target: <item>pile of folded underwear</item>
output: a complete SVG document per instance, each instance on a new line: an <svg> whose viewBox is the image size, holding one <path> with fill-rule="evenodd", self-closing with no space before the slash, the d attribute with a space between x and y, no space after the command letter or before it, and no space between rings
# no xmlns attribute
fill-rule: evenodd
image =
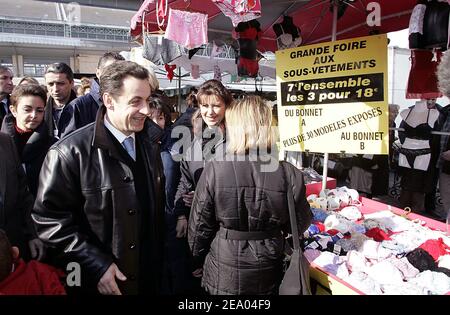
<svg viewBox="0 0 450 315"><path fill-rule="evenodd" d="M432 230L419 220L411 220L395 214L388 209L369 214L362 214L360 210L363 206L356 191L342 187L336 189L323 191L318 195L311 195L307 198L310 204L313 215L313 222L304 234L301 244L307 259L327 272L335 275L365 294L445 294L450 292L450 238L446 236L440 231Z"/></svg>

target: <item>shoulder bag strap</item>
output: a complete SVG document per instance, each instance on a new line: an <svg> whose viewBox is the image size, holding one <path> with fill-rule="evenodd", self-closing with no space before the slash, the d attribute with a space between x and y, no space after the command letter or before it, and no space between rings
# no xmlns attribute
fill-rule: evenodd
<svg viewBox="0 0 450 315"><path fill-rule="evenodd" d="M296 217L294 200L293 193L293 185L291 181L291 176L287 172L283 162L283 167L284 171L287 181L288 185L287 188L287 195L289 212L290 218L291 228L293 239L293 248L295 249L300 249L299 235L297 221L297 217Z"/></svg>

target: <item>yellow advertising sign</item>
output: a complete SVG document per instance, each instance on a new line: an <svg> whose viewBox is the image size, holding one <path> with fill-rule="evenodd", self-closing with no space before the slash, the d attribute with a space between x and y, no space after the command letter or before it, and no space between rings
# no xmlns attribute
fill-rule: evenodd
<svg viewBox="0 0 450 315"><path fill-rule="evenodd" d="M387 69L387 35L377 35L318 44L283 50L276 52L277 92L278 117L280 132L280 146L281 150L337 153L342 152L368 154L388 154L388 110Z"/></svg>

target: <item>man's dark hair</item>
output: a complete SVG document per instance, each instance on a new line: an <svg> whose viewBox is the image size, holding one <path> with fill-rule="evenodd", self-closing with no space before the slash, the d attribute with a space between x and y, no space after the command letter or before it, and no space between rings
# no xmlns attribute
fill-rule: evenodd
<svg viewBox="0 0 450 315"><path fill-rule="evenodd" d="M102 57L100 57L97 68L100 69L102 69L107 61L112 60L120 61L124 61L125 59L120 53L116 52L105 52Z"/></svg>
<svg viewBox="0 0 450 315"><path fill-rule="evenodd" d="M149 80L149 74L148 70L138 64L134 62L128 61L118 61L105 68L104 72L102 74L100 82L100 95L107 93L115 97L120 95L123 86L123 82L125 78L130 76L142 80Z"/></svg>
<svg viewBox="0 0 450 315"><path fill-rule="evenodd" d="M167 96L165 95L163 91L158 90L158 91L153 92L152 97L150 104L151 107L158 111L158 114L163 114L165 119L165 128L166 128L172 125L171 116L171 110L168 104L169 104L169 100Z"/></svg>
<svg viewBox="0 0 450 315"><path fill-rule="evenodd" d="M65 64L67 63L59 62L61 63L55 63L48 65L45 74L50 73L54 73L59 74L61 73L66 75L67 79L71 82L73 81L74 77L73 72L69 65Z"/></svg>
<svg viewBox="0 0 450 315"><path fill-rule="evenodd" d="M0 284L11 272L13 261L12 253L11 249L11 245L7 236L5 232L1 228L0 231Z"/></svg>
<svg viewBox="0 0 450 315"><path fill-rule="evenodd" d="M39 97L43 100L44 104L46 104L47 98L47 94L45 90L39 85L33 84L23 84L15 87L11 95L11 105L12 105L17 108L17 104L20 98L20 97L29 96L34 96Z"/></svg>
<svg viewBox="0 0 450 315"><path fill-rule="evenodd" d="M188 108L197 108L198 106L197 94L198 90L194 88L192 88L190 92L186 97L186 104Z"/></svg>
<svg viewBox="0 0 450 315"><path fill-rule="evenodd" d="M2 65L0 65L0 73L7 72L5 71L9 71L13 72L13 70L6 66Z"/></svg>

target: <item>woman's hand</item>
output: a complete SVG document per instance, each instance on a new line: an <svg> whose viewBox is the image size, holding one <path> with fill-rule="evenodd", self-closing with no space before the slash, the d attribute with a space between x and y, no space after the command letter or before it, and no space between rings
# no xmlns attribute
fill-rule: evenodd
<svg viewBox="0 0 450 315"><path fill-rule="evenodd" d="M184 202L187 207L191 207L192 205L194 193L194 191L192 191L186 194L183 194L182 197Z"/></svg>

